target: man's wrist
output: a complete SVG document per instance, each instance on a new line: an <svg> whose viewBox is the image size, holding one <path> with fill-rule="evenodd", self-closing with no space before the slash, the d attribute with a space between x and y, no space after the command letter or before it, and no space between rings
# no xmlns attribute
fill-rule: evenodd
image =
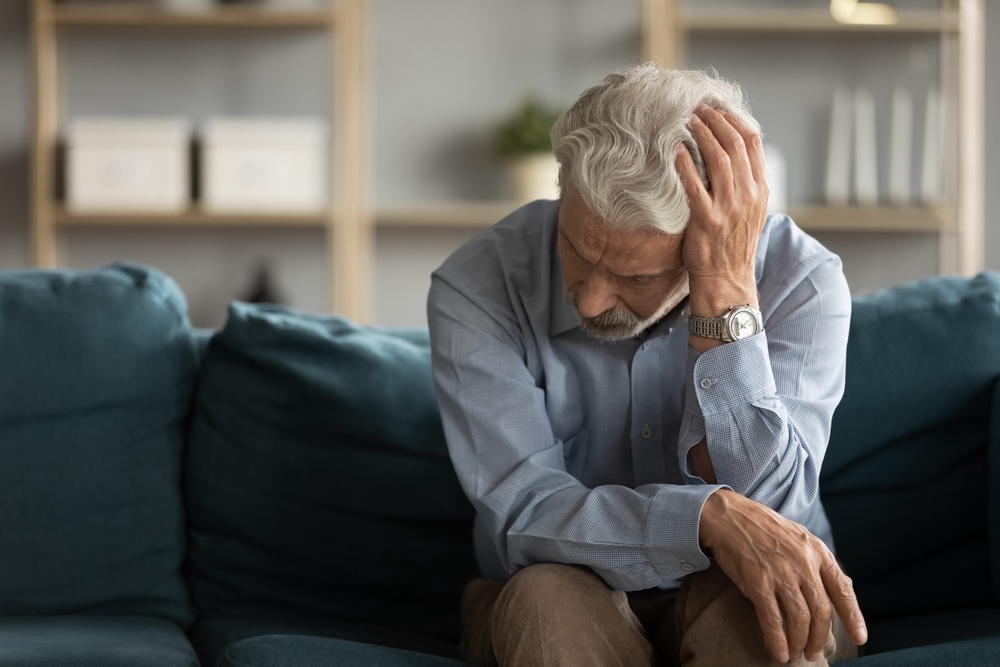
<svg viewBox="0 0 1000 667"><path fill-rule="evenodd" d="M750 276L730 277L690 277L689 282L690 289L689 294L690 314L699 317L719 317L725 314L731 307L741 305L749 305L755 308L759 308L759 302L755 280L752 274Z"/></svg>
<svg viewBox="0 0 1000 667"><path fill-rule="evenodd" d="M727 487L723 487L718 489L705 499L699 521L699 547L707 554L711 553L713 548L716 544L716 530L721 523L724 516L728 511L731 496L736 494Z"/></svg>

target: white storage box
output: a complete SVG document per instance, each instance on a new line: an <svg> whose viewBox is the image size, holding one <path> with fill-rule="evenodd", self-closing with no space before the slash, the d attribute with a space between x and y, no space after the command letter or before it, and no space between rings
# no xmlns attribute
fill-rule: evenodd
<svg viewBox="0 0 1000 667"><path fill-rule="evenodd" d="M294 213L322 211L327 205L327 172L326 157L329 138L326 124L317 120L214 119L205 124L202 139L201 181L202 202L205 210L212 212L252 212Z"/></svg>
<svg viewBox="0 0 1000 667"><path fill-rule="evenodd" d="M119 211L180 213L190 205L191 196L190 155L191 123L182 119L106 119L79 119L71 123L67 137L66 188L67 209L72 212Z"/></svg>

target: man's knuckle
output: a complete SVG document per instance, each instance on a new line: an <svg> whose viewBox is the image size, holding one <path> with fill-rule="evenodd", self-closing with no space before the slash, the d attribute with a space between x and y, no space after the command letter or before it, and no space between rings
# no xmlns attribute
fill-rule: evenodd
<svg viewBox="0 0 1000 667"><path fill-rule="evenodd" d="M777 607L769 606L764 613L763 616L770 627L781 628L783 624L784 620L780 611Z"/></svg>
<svg viewBox="0 0 1000 667"><path fill-rule="evenodd" d="M803 607L799 607L794 610L789 620L801 627L807 626L811 620L811 615L808 609Z"/></svg>
<svg viewBox="0 0 1000 667"><path fill-rule="evenodd" d="M744 595L756 605L758 605L769 597L765 587L758 582L747 583L739 587Z"/></svg>

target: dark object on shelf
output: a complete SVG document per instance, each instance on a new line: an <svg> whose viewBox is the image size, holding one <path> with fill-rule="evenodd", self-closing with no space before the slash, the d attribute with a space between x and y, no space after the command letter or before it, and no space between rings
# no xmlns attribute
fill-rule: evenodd
<svg viewBox="0 0 1000 667"><path fill-rule="evenodd" d="M252 303L282 304L286 303L280 291L275 286L272 272L267 263L261 262L257 266L254 272L250 288L240 300L245 302Z"/></svg>

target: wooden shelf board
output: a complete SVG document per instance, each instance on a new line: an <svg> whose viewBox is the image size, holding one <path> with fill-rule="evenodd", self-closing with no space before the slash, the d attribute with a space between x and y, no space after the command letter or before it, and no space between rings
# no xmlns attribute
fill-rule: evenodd
<svg viewBox="0 0 1000 667"><path fill-rule="evenodd" d="M249 7L220 7L203 11L170 11L146 5L115 4L73 5L56 4L51 15L54 23L57 27L198 28L327 28L332 22L332 12L326 9L308 10L272 10Z"/></svg>
<svg viewBox="0 0 1000 667"><path fill-rule="evenodd" d="M375 215L376 226L397 228L412 227L435 228L485 228L495 223L520 206L518 202L492 201L466 201L462 202L426 203L407 205L400 205L378 209Z"/></svg>
<svg viewBox="0 0 1000 667"><path fill-rule="evenodd" d="M153 213L146 211L118 211L75 213L57 207L54 218L57 225L63 227L93 227L97 226L134 227L205 227L220 226L243 227L291 227L320 228L328 225L328 216L325 212L309 213L209 213L195 208L182 213Z"/></svg>
<svg viewBox="0 0 1000 667"><path fill-rule="evenodd" d="M810 231L886 232L911 233L937 233L954 231L953 217L943 210L917 207L888 207L829 206L817 205L793 207L788 213L799 226ZM403 228L483 228L494 224L518 207L518 202L455 202L427 203L381 208L375 214L376 225L380 227Z"/></svg>
<svg viewBox="0 0 1000 667"><path fill-rule="evenodd" d="M940 233L954 231L953 216L941 209L909 207L804 206L791 208L788 213L798 226L808 231L879 232L902 233Z"/></svg>
<svg viewBox="0 0 1000 667"><path fill-rule="evenodd" d="M682 10L680 14L680 25L684 30L707 32L789 32L872 33L927 33L954 32L958 30L958 15L956 11L918 10L902 10L898 12L898 23L890 25L843 24L836 22L827 10L817 9L754 9L738 10L725 9L713 10Z"/></svg>

